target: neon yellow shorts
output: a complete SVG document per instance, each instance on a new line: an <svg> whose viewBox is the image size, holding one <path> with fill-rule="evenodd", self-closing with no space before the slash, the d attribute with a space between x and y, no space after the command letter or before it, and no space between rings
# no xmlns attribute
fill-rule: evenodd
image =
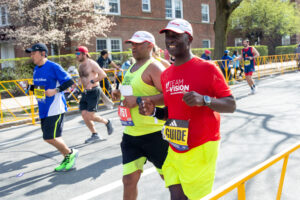
<svg viewBox="0 0 300 200"><path fill-rule="evenodd" d="M186 196L191 200L200 199L211 192L213 186L215 175L216 168L216 164L219 148L219 141L210 141L200 146L196 147L185 153L180 153L174 152L169 146L168 154L162 169L165 181L166 187L173 185L181 184L181 185Z"/></svg>

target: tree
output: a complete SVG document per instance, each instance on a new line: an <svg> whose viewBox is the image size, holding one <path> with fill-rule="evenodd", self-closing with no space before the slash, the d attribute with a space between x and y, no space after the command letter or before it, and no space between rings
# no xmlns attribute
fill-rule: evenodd
<svg viewBox="0 0 300 200"><path fill-rule="evenodd" d="M13 27L2 30L11 40L15 45L29 46L36 42L40 42L51 45L57 48L58 54L60 54L60 48L65 46L69 41L80 41L81 44L89 44L91 38L101 35L106 36L106 34L114 24L111 18L98 12L97 12L94 0L45 0L2 0L1 4L8 6L9 16L9 21L12 26Z"/></svg>
<svg viewBox="0 0 300 200"><path fill-rule="evenodd" d="M228 0L215 0L216 6L216 19L214 25L215 38L214 55L214 59L219 59L221 58L226 47L227 41L227 36L229 28L229 19L232 13L240 4L243 0L232 0L234 1Z"/></svg>
<svg viewBox="0 0 300 200"><path fill-rule="evenodd" d="M243 36L249 38L252 43L264 38L272 46L269 46L269 52L273 53L276 45L281 42L282 36L287 35L291 35L300 32L300 14L295 4L288 1L276 0L244 0L240 5L233 13L230 21L233 22L232 29L240 29Z"/></svg>

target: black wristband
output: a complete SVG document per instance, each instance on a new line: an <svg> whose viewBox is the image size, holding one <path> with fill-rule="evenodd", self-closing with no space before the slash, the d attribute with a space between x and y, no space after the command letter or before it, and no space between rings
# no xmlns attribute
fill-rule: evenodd
<svg viewBox="0 0 300 200"><path fill-rule="evenodd" d="M93 85L95 83L93 79L90 81Z"/></svg>
<svg viewBox="0 0 300 200"><path fill-rule="evenodd" d="M168 107L161 108L157 107L154 108L156 108L155 110L154 117L156 117L158 119L163 120L168 118Z"/></svg>

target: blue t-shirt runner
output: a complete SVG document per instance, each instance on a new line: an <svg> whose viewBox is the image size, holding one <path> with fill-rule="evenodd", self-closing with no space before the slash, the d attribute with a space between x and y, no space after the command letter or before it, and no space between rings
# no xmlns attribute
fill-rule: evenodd
<svg viewBox="0 0 300 200"><path fill-rule="evenodd" d="M47 117L52 116L58 115L67 112L67 106L65 98L63 92L60 92L51 97L46 96L44 92L48 89L54 89L61 85L65 82L70 80L71 76L58 64L51 61L47 60L45 64L41 66L36 66L34 70L33 76L34 86L34 93L38 102L39 110L39 117L42 119Z"/></svg>

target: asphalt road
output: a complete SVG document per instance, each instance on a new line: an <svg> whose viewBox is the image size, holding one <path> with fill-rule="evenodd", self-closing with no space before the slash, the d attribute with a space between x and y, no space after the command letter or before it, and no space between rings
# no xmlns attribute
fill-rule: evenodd
<svg viewBox="0 0 300 200"><path fill-rule="evenodd" d="M117 109L99 112L98 114L111 119L115 129L114 135L108 136L104 124L95 125L101 136L106 140L95 144L85 145L84 140L91 135L78 114L66 117L63 137L69 146L79 149L79 157L77 161L76 169L68 172L53 172L54 167L61 162L62 156L51 146L42 141L40 126L24 125L4 129L0 129L0 200L9 199L15 200L20 199L40 200L85 199L100 199L111 200L122 199L122 173L120 143L123 129L117 117ZM245 83L233 86L232 89L237 100L237 111L233 114L222 114L221 134L222 140L218 161L215 188L217 188L300 140L300 73L292 73L279 76L265 78L257 81L258 93L254 95L247 95L249 88ZM246 183L246 189L247 199L253 200L260 199L268 200L275 199L279 180L282 162L280 162ZM147 163L139 185L139 200L160 200L169 199L169 193L151 163ZM282 196L282 200L298 200L300 195L299 187L300 183L299 167L300 163L300 150L291 155L289 162ZM225 199L237 199L235 191L222 198Z"/></svg>

